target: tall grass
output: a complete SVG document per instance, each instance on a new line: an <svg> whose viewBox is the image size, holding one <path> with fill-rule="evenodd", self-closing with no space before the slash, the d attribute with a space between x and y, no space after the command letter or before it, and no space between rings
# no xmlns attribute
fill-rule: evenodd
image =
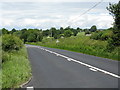
<svg viewBox="0 0 120 90"><path fill-rule="evenodd" d="M48 39L47 41L47 39L43 39L43 42L32 43L28 43L30 44L39 45L47 47L56 48L68 50L78 52L92 55L102 57L111 59L118 60L118 53L117 49L119 48L117 48L112 52L110 53L107 51L106 50L107 41L94 40L90 39L90 38L89 36L85 36L83 32L81 34L80 32L77 36L73 36L68 38L62 38L58 40L61 42L57 43L56 44L56 40L52 40Z"/></svg>
<svg viewBox="0 0 120 90"><path fill-rule="evenodd" d="M25 47L24 47L18 51L14 51L7 53L8 52L3 52L4 54L3 58L6 58L5 62L3 62L2 67L2 88L17 88L23 83L27 81L31 75L31 71L29 62L28 60L27 51Z"/></svg>

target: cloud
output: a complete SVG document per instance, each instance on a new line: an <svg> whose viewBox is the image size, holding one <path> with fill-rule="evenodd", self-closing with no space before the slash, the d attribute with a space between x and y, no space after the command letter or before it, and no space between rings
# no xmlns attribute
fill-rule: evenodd
<svg viewBox="0 0 120 90"><path fill-rule="evenodd" d="M0 23L0 28L2 28L4 27L9 29L16 28L20 29L25 28L38 28L42 29L54 27L58 28L62 26L63 27L71 26L72 27L77 28L75 27L88 28L92 26L92 25L96 25L99 28L109 28L113 22L113 20L112 16L109 15L107 10L106 9L107 4L108 6L108 2L105 2L98 6L96 8L81 16L82 13L95 4L95 2L84 2L75 3L77 2L70 3L66 2L58 3L47 3L33 2L35 3L27 2L5 2L3 3L2 4L2 10L0 10L2 13L0 20L1 18L2 23Z"/></svg>
<svg viewBox="0 0 120 90"><path fill-rule="evenodd" d="M32 26L32 27L37 28L47 28L45 29L52 27L61 27L59 26L65 27L70 26L76 28L76 27L85 28L89 28L93 25L95 25L99 28L107 28L111 27L113 22L113 18L107 14L103 14L105 13L99 15L95 16L97 15L92 15L88 14L81 17L79 17L75 20L73 22L73 19L78 15L72 16L74 15L69 16L68 19L65 17L63 18L57 16L55 16L59 18L55 19L33 19L29 18L21 19L20 21L16 22L18 20L8 19L4 19L2 20L2 24L3 26L12 27L16 26L19 27L17 26L22 27L26 27L28 28Z"/></svg>
<svg viewBox="0 0 120 90"><path fill-rule="evenodd" d="M107 28L111 27L114 21L112 17L111 15L110 17L110 15L106 13L107 14L104 13L100 13L102 14L93 15L95 14L87 14L83 16L79 17L79 15L72 16L70 17L68 22L70 25L70 26L74 27L81 26L79 27L84 27L85 29L85 27L89 28L93 25L95 25L99 28Z"/></svg>

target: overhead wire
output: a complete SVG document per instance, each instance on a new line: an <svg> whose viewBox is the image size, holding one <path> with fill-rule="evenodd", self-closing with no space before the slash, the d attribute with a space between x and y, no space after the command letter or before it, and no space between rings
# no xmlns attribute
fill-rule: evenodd
<svg viewBox="0 0 120 90"><path fill-rule="evenodd" d="M101 1L97 3L93 6L78 16L77 16L69 21L68 19L68 22L72 21L73 22L79 17L80 17L88 12L97 6L104 1L102 0Z"/></svg>

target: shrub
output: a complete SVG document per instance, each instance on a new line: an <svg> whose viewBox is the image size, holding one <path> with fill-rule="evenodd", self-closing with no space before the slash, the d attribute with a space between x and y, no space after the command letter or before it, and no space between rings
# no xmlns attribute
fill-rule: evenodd
<svg viewBox="0 0 120 90"><path fill-rule="evenodd" d="M22 40L19 40L21 39L13 35L11 35L5 34L7 35L3 35L2 40L2 49L3 51L7 51L20 50L18 49L22 48L23 44Z"/></svg>
<svg viewBox="0 0 120 90"><path fill-rule="evenodd" d="M113 41L110 37L110 39L108 39L108 43L106 49L108 52L112 52L113 51L115 47L112 43L113 43Z"/></svg>
<svg viewBox="0 0 120 90"><path fill-rule="evenodd" d="M66 37L70 37L73 33L72 31L68 30L67 29L64 33L65 38Z"/></svg>
<svg viewBox="0 0 120 90"><path fill-rule="evenodd" d="M85 36L87 34L91 34L91 32L89 31L85 31Z"/></svg>
<svg viewBox="0 0 120 90"><path fill-rule="evenodd" d="M101 32L96 32L92 34L90 38L93 39L97 40L101 39L101 37L103 33Z"/></svg>
<svg viewBox="0 0 120 90"><path fill-rule="evenodd" d="M10 56L8 52L2 51L2 63L3 63L9 60L10 58Z"/></svg>

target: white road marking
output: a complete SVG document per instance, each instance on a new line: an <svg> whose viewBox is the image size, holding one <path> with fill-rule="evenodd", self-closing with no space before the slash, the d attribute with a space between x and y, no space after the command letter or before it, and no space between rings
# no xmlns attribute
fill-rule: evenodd
<svg viewBox="0 0 120 90"><path fill-rule="evenodd" d="M27 87L27 90L34 90L34 87L32 85L31 87Z"/></svg>
<svg viewBox="0 0 120 90"><path fill-rule="evenodd" d="M72 61L74 59L70 58L67 58L68 61Z"/></svg>
<svg viewBox="0 0 120 90"><path fill-rule="evenodd" d="M105 70L103 70L99 68L93 66L82 62L68 57L55 52L53 52L49 50L45 49L49 52L55 54L67 59L69 61L73 61L77 63L81 64L87 67L91 70L94 71L98 71L109 75L117 78L120 78L120 76L116 75L116 74L109 72ZM44 48L41 49L44 50Z"/></svg>
<svg viewBox="0 0 120 90"><path fill-rule="evenodd" d="M93 71L98 71L96 69L90 68L89 69Z"/></svg>

